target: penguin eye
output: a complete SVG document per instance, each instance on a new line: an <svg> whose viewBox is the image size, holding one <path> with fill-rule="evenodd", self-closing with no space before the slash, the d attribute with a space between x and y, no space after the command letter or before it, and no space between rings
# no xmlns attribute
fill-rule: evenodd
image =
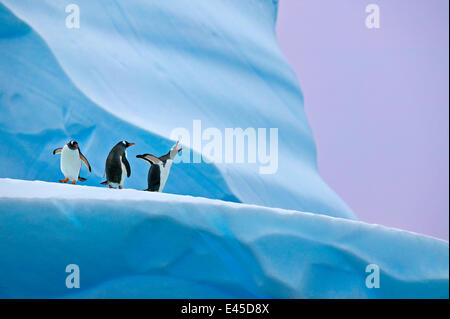
<svg viewBox="0 0 450 319"><path fill-rule="evenodd" d="M122 144L126 145L127 144L126 141L122 141Z"/></svg>

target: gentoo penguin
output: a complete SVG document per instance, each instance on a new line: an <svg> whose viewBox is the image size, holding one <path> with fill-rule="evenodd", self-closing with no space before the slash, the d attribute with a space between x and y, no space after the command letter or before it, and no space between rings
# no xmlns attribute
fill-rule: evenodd
<svg viewBox="0 0 450 319"><path fill-rule="evenodd" d="M65 179L59 181L66 184L69 180L73 180L72 184L76 184L77 180L83 181L87 180L85 178L78 176L81 168L81 160L85 163L91 173L91 168L89 163L83 154L82 154L77 142L78 141L71 140L62 148L58 148L53 151L53 154L61 154L60 165L61 170L65 177Z"/></svg>
<svg viewBox="0 0 450 319"><path fill-rule="evenodd" d="M159 158L150 154L137 155L136 157L145 160L151 164L148 175L148 187L145 191L151 191L162 192L166 182L169 175L172 164L175 157L183 148L178 149L178 141L171 149L167 154L160 157Z"/></svg>
<svg viewBox="0 0 450 319"><path fill-rule="evenodd" d="M130 143L126 141L121 141L114 146L107 157L105 171L107 180L101 183L102 184L107 185L111 188L119 187L119 189L123 189L123 183L126 177L130 177L131 173L131 169L127 157L126 149L130 146L134 145L134 143Z"/></svg>

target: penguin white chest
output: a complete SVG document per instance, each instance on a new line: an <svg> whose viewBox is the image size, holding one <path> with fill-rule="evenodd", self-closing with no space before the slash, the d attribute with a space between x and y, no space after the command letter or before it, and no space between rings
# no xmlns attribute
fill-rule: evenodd
<svg viewBox="0 0 450 319"><path fill-rule="evenodd" d="M78 149L72 150L66 145L62 149L61 155L61 159L60 164L61 170L65 177L71 180L77 181L78 179L81 166L81 161Z"/></svg>
<svg viewBox="0 0 450 319"><path fill-rule="evenodd" d="M128 173L126 167L123 162L122 160L122 156L125 156L125 158L127 157L127 153L125 150L124 155L120 156L121 171L121 179L119 185L119 186L123 186L123 184L126 178Z"/></svg>
<svg viewBox="0 0 450 319"><path fill-rule="evenodd" d="M121 175L121 179L119 185L122 186L123 186L124 180L126 179L127 175L127 171L126 167L123 163L122 161L122 157L120 158L121 162L121 171L122 169Z"/></svg>
<svg viewBox="0 0 450 319"><path fill-rule="evenodd" d="M168 178L173 161L174 160L168 159L163 167L163 165L160 165L160 187L158 191L161 192L163 191L165 185Z"/></svg>

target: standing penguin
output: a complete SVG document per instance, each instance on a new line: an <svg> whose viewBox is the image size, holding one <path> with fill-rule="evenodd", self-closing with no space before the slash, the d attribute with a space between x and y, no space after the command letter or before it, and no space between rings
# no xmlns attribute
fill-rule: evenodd
<svg viewBox="0 0 450 319"><path fill-rule="evenodd" d="M58 148L53 151L53 154L61 154L60 165L61 170L65 177L65 179L59 181L62 183L66 183L71 179L75 185L78 180L83 181L87 180L85 178L78 176L81 168L81 160L85 163L91 173L91 168L89 163L80 150L77 141L71 140L62 148Z"/></svg>
<svg viewBox="0 0 450 319"><path fill-rule="evenodd" d="M156 157L150 154L137 155L136 157L145 160L151 164L148 175L148 187L145 191L151 191L162 192L166 182L169 175L172 164L175 157L183 148L178 149L178 141L167 154L160 157Z"/></svg>
<svg viewBox="0 0 450 319"><path fill-rule="evenodd" d="M112 149L107 157L105 171L107 180L100 184L109 185L110 188L119 187L119 189L123 189L123 183L126 177L130 177L131 173L131 168L129 163L127 157L126 149L130 146L134 145L134 143L130 143L126 141L123 141L116 144Z"/></svg>

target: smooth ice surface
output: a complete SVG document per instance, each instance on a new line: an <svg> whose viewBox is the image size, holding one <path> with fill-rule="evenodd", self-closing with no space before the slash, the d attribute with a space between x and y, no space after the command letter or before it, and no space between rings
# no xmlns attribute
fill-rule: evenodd
<svg viewBox="0 0 450 319"><path fill-rule="evenodd" d="M4 298L75 297L90 298L288 298L448 298L449 260L449 246L447 242L417 234L351 220L308 213L187 196L145 192L133 190L113 190L95 187L6 179L0 179L0 296ZM65 285L67 264L77 264L80 268L80 289L68 289ZM380 269L380 288L366 288L367 264L377 264Z"/></svg>
<svg viewBox="0 0 450 319"><path fill-rule="evenodd" d="M109 151L118 141L125 140L137 143L128 151L132 172L131 178L126 181L125 187L145 189L148 164L134 156L141 153L165 154L174 142L168 139L173 128L182 127L192 132L193 120L201 120L203 128L216 127L223 133L226 128L279 128L278 171L272 175L258 174L259 164L184 164L174 165L165 189L169 193L184 194L289 209L293 209L353 219L355 215L346 205L323 181L317 171L315 146L303 107L303 97L294 74L279 49L275 33L277 0L251 0L205 1L201 0L141 1L80 0L76 2L80 9L80 29L67 29L65 23L67 1L4 0L0 6L0 112L0 177L34 180L56 181L62 178L59 168L59 156L52 156L52 150L75 138L94 169L91 175L82 168L81 176L88 178L86 185L98 185L103 179L105 160ZM200 148L189 141L181 141L185 145L199 152Z"/></svg>

